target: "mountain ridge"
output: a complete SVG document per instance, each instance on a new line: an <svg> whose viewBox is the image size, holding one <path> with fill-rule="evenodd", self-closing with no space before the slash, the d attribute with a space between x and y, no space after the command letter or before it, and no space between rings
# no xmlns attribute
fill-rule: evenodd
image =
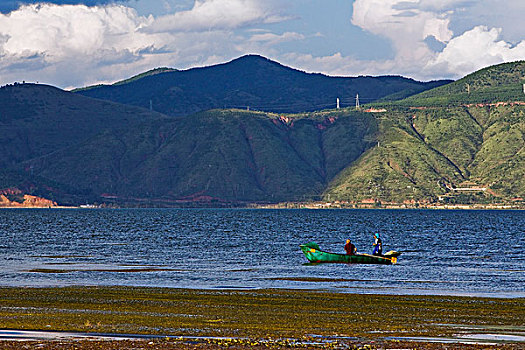
<svg viewBox="0 0 525 350"><path fill-rule="evenodd" d="M487 67L472 73L452 83L411 96L402 101L405 105L430 106L440 106L483 103L523 101L525 93L525 61L515 61Z"/></svg>
<svg viewBox="0 0 525 350"><path fill-rule="evenodd" d="M118 82L114 84L90 87L75 90L76 93L91 97L148 108L171 116L181 116L205 110L221 108L241 108L280 113L293 113L319 110L336 106L336 98L340 99L342 105L354 105L357 93L368 102L393 94L400 94L404 97L437 86L450 82L446 80L422 83L409 78L397 76L386 76L332 77L317 73L308 73L292 68L258 55L246 55L225 63L210 66L148 74L138 79L131 79L128 83Z"/></svg>
<svg viewBox="0 0 525 350"><path fill-rule="evenodd" d="M505 100L525 75L525 65L519 62L487 68L450 87L446 86L404 99L374 104L358 110L354 107L288 114L240 109L214 109L177 117L151 111L145 108L96 99L46 86L23 84L1 88L0 93L0 190L19 189L20 193L40 196L61 204L103 203L124 206L223 206L286 202L337 202L344 205L399 203L413 205L477 203L486 204L523 202L525 189L525 95L514 95ZM472 94L455 98L465 82L476 86L476 92L489 91L482 103ZM136 80L155 79L166 72Z"/></svg>

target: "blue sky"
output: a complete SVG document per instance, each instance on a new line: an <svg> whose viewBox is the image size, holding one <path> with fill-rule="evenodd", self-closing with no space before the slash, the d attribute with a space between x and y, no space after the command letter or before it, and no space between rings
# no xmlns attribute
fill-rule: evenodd
<svg viewBox="0 0 525 350"><path fill-rule="evenodd" d="M245 54L259 54L301 70L344 76L371 75L401 75L421 80L457 78L489 65L525 59L525 36L521 17L525 12L525 0L506 0L503 7L501 0L136 0L119 1L99 0L53 0L42 3L31 1L0 0L0 85L17 81L37 81L65 88L114 82L156 67L166 66L181 69L225 62Z"/></svg>

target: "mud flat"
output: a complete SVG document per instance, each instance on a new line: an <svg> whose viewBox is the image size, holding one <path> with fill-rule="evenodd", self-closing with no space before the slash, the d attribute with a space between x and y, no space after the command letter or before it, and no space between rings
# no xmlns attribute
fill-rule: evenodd
<svg viewBox="0 0 525 350"><path fill-rule="evenodd" d="M454 349L525 349L525 298L480 298L445 296L417 296L371 295L292 290L201 290L124 287L68 287L64 288L0 288L0 349L40 348L45 349L148 349L291 348Z"/></svg>

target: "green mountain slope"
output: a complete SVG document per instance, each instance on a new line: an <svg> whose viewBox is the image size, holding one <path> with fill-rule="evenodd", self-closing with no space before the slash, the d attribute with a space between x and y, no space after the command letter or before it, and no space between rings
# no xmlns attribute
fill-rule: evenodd
<svg viewBox="0 0 525 350"><path fill-rule="evenodd" d="M325 200L359 201L370 199L378 201L397 202L402 202L406 200L435 201L437 197L446 193L445 183L455 183L462 182L463 178L458 168L453 162L430 145L411 127L411 121L407 119L406 113L400 111L389 113L387 118L380 120L378 144L367 152L356 162L342 171L330 185L325 194Z"/></svg>
<svg viewBox="0 0 525 350"><path fill-rule="evenodd" d="M525 106L501 106L497 108L488 109L470 110L471 114L485 114L483 118L478 118L483 126L483 137L484 141L470 166L472 180L486 184L498 194L507 197L525 197Z"/></svg>
<svg viewBox="0 0 525 350"><path fill-rule="evenodd" d="M385 106L388 110L380 119L380 146L371 149L356 162L341 172L326 190L324 198L355 201L367 199L371 201L419 201L486 202L507 200L525 197L525 166L523 160L525 141L525 95L523 91L523 84L525 77L525 62L515 62L490 67L474 73L456 82L442 86ZM465 90L467 85L471 93Z"/></svg>
<svg viewBox="0 0 525 350"><path fill-rule="evenodd" d="M51 155L43 161L30 162L38 175L64 184L90 188L97 193L119 198L123 201L152 198L171 200L198 200L204 197L212 197L217 201L283 201L311 199L321 193L330 179L343 168L359 157L371 144L366 138L375 132L375 120L368 115L357 113L342 113L330 115L331 119L327 119L323 114L297 117L293 124L288 124L276 115L234 110L204 112L175 121L160 121L148 122L124 133L107 132L74 147Z"/></svg>
<svg viewBox="0 0 525 350"><path fill-rule="evenodd" d="M390 202L400 202L413 200L433 202L445 197L457 200L460 196L462 201L494 201L525 196L525 166L523 160L525 141L525 106L514 106L455 108L438 108L430 110L396 111L391 112L388 118L380 122L380 145L371 149L356 162L340 173L330 185L325 194L325 199L333 199L357 201L367 199ZM476 188L486 188L475 192Z"/></svg>
<svg viewBox="0 0 525 350"><path fill-rule="evenodd" d="M162 115L130 106L120 105L110 102L97 100L70 93L50 86L30 84L20 84L0 88L0 166L8 166L28 159L46 155L74 144L91 137L106 129L124 129L135 123L151 118L162 118Z"/></svg>
<svg viewBox="0 0 525 350"><path fill-rule="evenodd" d="M511 91L525 74L525 64L518 62L488 68L467 77L459 84L453 83L395 103L384 104L381 109L357 111L353 108L289 114L248 111L237 109L210 110L183 117L172 117L137 107L88 98L51 87L27 84L0 88L0 192L14 188L64 203L104 202L125 205L226 205L259 202L303 201L314 200L359 202L462 203L512 202L525 198L525 105L517 95L500 94L483 102L470 103L469 96L450 104L466 81L472 87L470 92ZM154 77L170 74L159 72Z"/></svg>
<svg viewBox="0 0 525 350"><path fill-rule="evenodd" d="M0 177L0 190L12 187L16 187L30 194L43 194L48 198L54 193L59 197L52 199L71 201L70 193L83 198L91 189L74 185L70 186L48 179L39 177L31 165L44 161L48 156L68 149L94 137L105 130L124 130L150 119L163 119L165 116L135 107L115 104L111 102L97 100L77 95L49 86L30 84L17 84L0 88L0 166L2 170Z"/></svg>
<svg viewBox="0 0 525 350"><path fill-rule="evenodd" d="M405 97L451 82L446 80L424 83L397 76L369 77L331 77L320 74L310 74L290 68L260 56L248 55L224 64L201 68L195 68L183 71L156 70L113 85L89 87L75 90L76 93L91 97L147 108L172 116L180 116L217 108L238 108L281 113L295 113L332 108L336 106L336 98L340 98L342 106L355 105L355 95L360 94L362 101L370 102L394 93L399 97Z"/></svg>
<svg viewBox="0 0 525 350"><path fill-rule="evenodd" d="M499 102L516 101L525 101L525 91L523 85L525 82L525 61L517 61L519 62L506 63L488 67L473 73L457 81L412 96L402 101L402 104L408 106L444 106L466 104Z"/></svg>

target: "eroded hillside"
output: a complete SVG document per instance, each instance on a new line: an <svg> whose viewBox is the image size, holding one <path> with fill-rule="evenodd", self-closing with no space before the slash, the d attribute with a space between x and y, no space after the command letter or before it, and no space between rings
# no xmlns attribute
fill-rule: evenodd
<svg viewBox="0 0 525 350"><path fill-rule="evenodd" d="M507 103L496 105L434 108L400 109L385 113L380 122L379 144L368 151L358 160L339 174L325 193L325 199L360 201L364 199L399 202L414 201L432 202L449 200L463 202L489 202L516 198L525 196L525 168L523 160L525 141L525 105Z"/></svg>

